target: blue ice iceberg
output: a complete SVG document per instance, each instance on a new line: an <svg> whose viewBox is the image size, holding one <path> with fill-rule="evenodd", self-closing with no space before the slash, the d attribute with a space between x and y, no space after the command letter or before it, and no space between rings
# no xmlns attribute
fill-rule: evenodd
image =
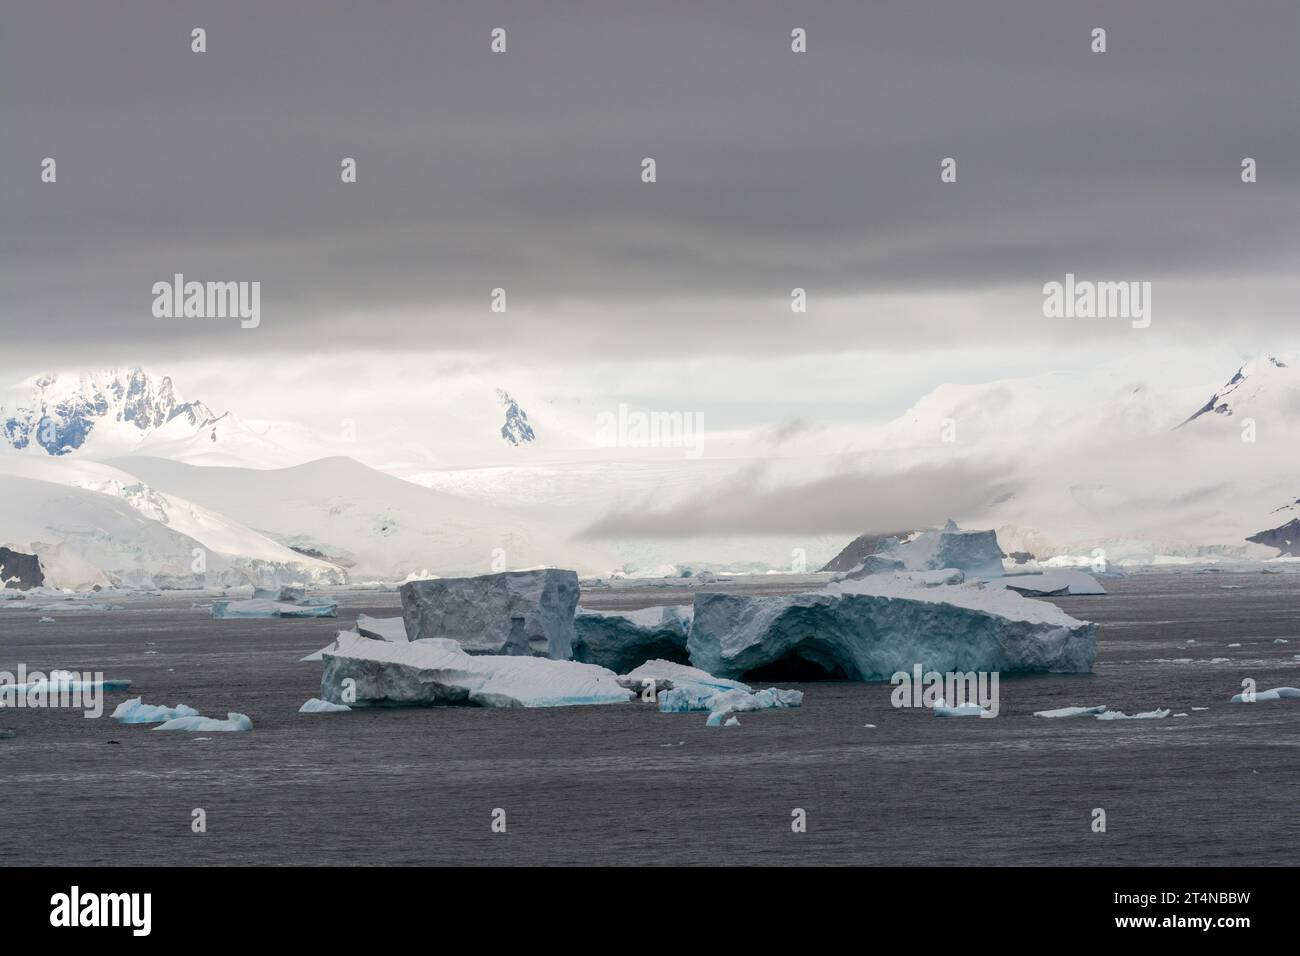
<svg viewBox="0 0 1300 956"><path fill-rule="evenodd" d="M1074 706L1036 712L1032 713L1034 717L1045 718L1063 718L1096 717L1107 711L1108 705L1099 705L1095 706Z"/></svg>
<svg viewBox="0 0 1300 956"><path fill-rule="evenodd" d="M234 601L217 601L211 606L210 614L213 619L261 619L337 617L337 607L334 599L311 599L320 603L291 603L261 598L255 598L250 600Z"/></svg>
<svg viewBox="0 0 1300 956"><path fill-rule="evenodd" d="M179 704L174 707L168 707L161 705L145 705L140 697L135 697L120 703L111 716L112 720L119 723L134 724L154 723L168 721L176 718L198 716L198 711L184 704Z"/></svg>
<svg viewBox="0 0 1300 956"><path fill-rule="evenodd" d="M1168 717L1171 712L1169 709L1156 709L1156 710L1129 715L1121 711L1104 711L1096 716L1096 720L1107 720L1160 719Z"/></svg>

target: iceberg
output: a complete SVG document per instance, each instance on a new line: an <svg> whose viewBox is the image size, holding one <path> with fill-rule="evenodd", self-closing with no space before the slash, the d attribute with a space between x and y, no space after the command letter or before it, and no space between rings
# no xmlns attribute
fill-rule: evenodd
<svg viewBox="0 0 1300 956"><path fill-rule="evenodd" d="M831 583L822 590L793 595L761 597L702 592L696 594L694 623L687 644L692 664L714 675L738 678L768 665L814 666L831 676L864 681L886 681L897 671L910 671L917 665L937 672L1083 673L1091 670L1096 654L1096 625L1072 618L1050 603L1032 600L1003 589L987 589L971 584L926 588L897 575L875 575L858 580Z"/></svg>
<svg viewBox="0 0 1300 956"><path fill-rule="evenodd" d="M333 713L342 712L350 712L352 708L346 705L333 703L316 698L311 698L302 704L298 711L301 714Z"/></svg>
<svg viewBox="0 0 1300 956"><path fill-rule="evenodd" d="M384 618L376 618L363 614L359 614L355 630L364 637L400 643L404 643L408 641L405 625L402 617Z"/></svg>
<svg viewBox="0 0 1300 956"><path fill-rule="evenodd" d="M128 690L132 681L123 679L83 680L78 673L55 669L47 676L21 683L7 684L0 684L0 704L12 703L9 698L24 695L61 693L65 694L84 693L95 691L112 692Z"/></svg>
<svg viewBox="0 0 1300 956"><path fill-rule="evenodd" d="M1042 711L1034 712L1032 716L1042 718L1062 718L1095 717L1107 711L1107 705L1100 705L1096 706L1074 706Z"/></svg>
<svg viewBox="0 0 1300 956"><path fill-rule="evenodd" d="M198 711L186 705L179 704L174 707L168 707L161 705L145 705L140 697L134 697L119 704L110 717L116 723L137 724L163 722L181 717L198 716Z"/></svg>
<svg viewBox="0 0 1300 956"><path fill-rule="evenodd" d="M419 640L404 644L371 640L350 632L342 632L333 647L324 651L320 699L355 707L386 706L474 705L492 707L541 707L630 702L636 695L621 685L616 673L592 664L516 655L474 655L463 651L454 640Z"/></svg>
<svg viewBox="0 0 1300 956"><path fill-rule="evenodd" d="M1278 687L1268 690L1255 692L1253 696L1255 702L1276 701L1287 698L1300 698L1300 689L1292 687ZM1233 696L1230 702L1237 703L1248 703L1245 692Z"/></svg>
<svg viewBox="0 0 1300 956"><path fill-rule="evenodd" d="M755 692L737 690L724 691L713 696L709 703L710 713L706 721L706 726L720 726L729 725L733 721L739 723L733 715L740 712L801 707L804 694L800 691L769 688Z"/></svg>
<svg viewBox="0 0 1300 956"><path fill-rule="evenodd" d="M251 720L245 715L229 711L227 718L223 720L195 715L178 717L168 720L154 728L154 731L208 732L234 732L249 731L253 729Z"/></svg>
<svg viewBox="0 0 1300 956"><path fill-rule="evenodd" d="M908 571L928 571L944 569L959 569L968 577L992 578L1004 574L1002 560L1003 554L993 530L962 530L951 519L942 530L922 532L903 542L890 538L878 543L876 555L901 561Z"/></svg>
<svg viewBox="0 0 1300 956"><path fill-rule="evenodd" d="M693 614L692 605L655 607L625 612L608 612L578 608L574 624L573 660L596 664L621 673L652 659L687 661L686 643Z"/></svg>
<svg viewBox="0 0 1300 956"><path fill-rule="evenodd" d="M574 571L549 568L531 571L507 572L464 578L447 578L411 581L399 587L406 633L410 639L448 638L457 640L468 654L536 656L568 661L572 656L579 585Z"/></svg>
<svg viewBox="0 0 1300 956"><path fill-rule="evenodd" d="M1168 717L1171 711L1168 709L1157 709L1151 711L1138 713L1129 715L1121 711L1104 711L1096 716L1096 720L1121 720L1144 719L1162 719Z"/></svg>
<svg viewBox="0 0 1300 956"><path fill-rule="evenodd" d="M1107 593L1097 580L1084 571L1069 569L1054 569L1035 573L1015 573L988 580L987 587L1003 587L1028 596L1087 595L1103 595Z"/></svg>
<svg viewBox="0 0 1300 956"><path fill-rule="evenodd" d="M305 604L297 604L262 598L255 598L250 600L234 601L218 601L213 603L209 615L215 619L261 619L338 617L336 605L330 598L329 603Z"/></svg>
<svg viewBox="0 0 1300 956"><path fill-rule="evenodd" d="M869 575L905 571L906 567L903 561L879 554L868 554L860 566L840 576L844 580L856 580Z"/></svg>

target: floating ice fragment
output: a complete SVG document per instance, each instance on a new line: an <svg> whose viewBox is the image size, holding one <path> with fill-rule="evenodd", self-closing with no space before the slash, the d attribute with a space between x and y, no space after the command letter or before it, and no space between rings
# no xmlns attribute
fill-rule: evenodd
<svg viewBox="0 0 1300 956"><path fill-rule="evenodd" d="M119 723L134 724L152 723L168 721L176 718L198 716L198 711L184 704L178 704L174 707L144 704L141 697L136 697L127 700L118 705L111 716L112 720Z"/></svg>
<svg viewBox="0 0 1300 956"><path fill-rule="evenodd" d="M1169 709L1157 709L1155 710L1129 715L1121 711L1107 711L1097 715L1096 720L1121 720L1144 719L1160 719L1168 717L1171 712Z"/></svg>
<svg viewBox="0 0 1300 956"><path fill-rule="evenodd" d="M1248 698L1245 692L1234 695L1230 700L1234 703L1242 703L1276 701L1287 698L1300 698L1300 689L1292 687L1279 687L1253 693L1253 701Z"/></svg>
<svg viewBox="0 0 1300 956"><path fill-rule="evenodd" d="M1073 706L1044 711L1034 712L1033 716L1041 718L1072 718L1090 716L1097 716L1107 711L1107 705L1098 705L1096 706Z"/></svg>
<svg viewBox="0 0 1300 956"><path fill-rule="evenodd" d="M942 697L933 706L934 716L944 718L967 717L991 717L995 715L977 703L972 701L966 702L956 706L948 706Z"/></svg>
<svg viewBox="0 0 1300 956"><path fill-rule="evenodd" d="M318 698L312 698L304 702L297 713L308 714L350 712L352 708L343 704L337 704L322 700Z"/></svg>
<svg viewBox="0 0 1300 956"><path fill-rule="evenodd" d="M187 716L174 718L153 728L156 731L213 732L226 732L249 731L253 729L251 720L245 715L229 711L226 720L197 716Z"/></svg>

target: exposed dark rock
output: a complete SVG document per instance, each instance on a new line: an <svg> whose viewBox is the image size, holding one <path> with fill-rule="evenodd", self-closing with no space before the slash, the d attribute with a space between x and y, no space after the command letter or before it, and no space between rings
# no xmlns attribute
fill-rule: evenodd
<svg viewBox="0 0 1300 956"><path fill-rule="evenodd" d="M45 581L39 559L36 555L23 553L0 547L0 581L4 588L26 590L44 585Z"/></svg>

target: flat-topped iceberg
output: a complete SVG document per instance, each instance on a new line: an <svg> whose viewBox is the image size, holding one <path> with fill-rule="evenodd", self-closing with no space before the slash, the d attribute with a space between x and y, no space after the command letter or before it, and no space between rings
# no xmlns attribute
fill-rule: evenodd
<svg viewBox="0 0 1300 956"><path fill-rule="evenodd" d="M163 722L181 717L199 716L199 711L182 703L172 707L144 704L140 696L125 701L118 705L110 717L117 723L138 724Z"/></svg>
<svg viewBox="0 0 1300 956"><path fill-rule="evenodd" d="M100 679L82 680L84 675L69 671L54 669L48 676L35 672L30 672L32 679L18 683L0 683L0 704L12 704L17 696L38 697L42 695L124 691L129 689L131 681L127 679ZM19 676L23 675L24 671L20 667Z"/></svg>
<svg viewBox="0 0 1300 956"><path fill-rule="evenodd" d="M576 572L549 568L530 571L508 572L464 578L444 578L406 582L399 589L406 635L413 641L428 638L449 638L458 641L468 654L541 656L559 660L571 659L575 634L574 618L580 591Z"/></svg>
<svg viewBox="0 0 1300 956"><path fill-rule="evenodd" d="M245 715L230 711L225 720L194 715L178 717L167 721L154 728L154 731L206 732L245 732L253 729L251 720Z"/></svg>
<svg viewBox="0 0 1300 956"><path fill-rule="evenodd" d="M1230 702L1237 703L1264 702L1275 701L1287 698L1300 698L1300 689L1292 687L1279 687L1262 691L1257 691L1252 694L1240 693L1233 696Z"/></svg>
<svg viewBox="0 0 1300 956"><path fill-rule="evenodd" d="M342 632L333 647L324 650L320 699L353 707L394 706L474 705L493 707L541 707L628 702L636 697L612 671L595 665L519 655L471 655L450 640L419 640L403 644L368 639L350 632Z"/></svg>
<svg viewBox="0 0 1300 956"><path fill-rule="evenodd" d="M969 577L989 578L1003 575L1002 552L993 530L963 530L950 520L942 530L918 533L902 543L892 538L879 543L876 553L881 557L901 561L908 571L928 571L944 569L959 569Z"/></svg>
<svg viewBox="0 0 1300 956"><path fill-rule="evenodd" d="M385 640L398 643L404 643L408 641L403 617L377 618L364 614L359 614L355 629L362 636L372 639Z"/></svg>
<svg viewBox="0 0 1300 956"><path fill-rule="evenodd" d="M694 624L687 644L693 664L714 675L741 678L750 672L773 664L815 666L827 674L854 680L885 681L898 671L911 671L918 664L929 672L1078 673L1090 671L1096 655L1096 625L1074 619L1050 603L1032 600L1005 589L986 589L974 584L925 588L894 573L832 583L820 591L787 596L758 597L701 592L696 595Z"/></svg>
<svg viewBox="0 0 1300 956"><path fill-rule="evenodd" d="M687 661L686 647L693 611L693 606L684 605L615 612L579 608L575 620L574 660L601 665L621 674L651 659Z"/></svg>
<svg viewBox="0 0 1300 956"><path fill-rule="evenodd" d="M247 600L214 602L210 610L210 616L215 619L269 619L292 618L330 618L337 617L337 607L333 599L319 599L319 603L311 603L301 604L284 602L267 598L254 598Z"/></svg>
<svg viewBox="0 0 1300 956"><path fill-rule="evenodd" d="M1034 712L1033 717L1055 719L1089 717L1095 717L1107 711L1107 705L1098 705L1096 706L1074 706Z"/></svg>
<svg viewBox="0 0 1300 956"><path fill-rule="evenodd" d="M1073 569L1053 569L1040 572L1010 574L988 580L987 586L1007 588L1029 596L1088 595L1103 595L1107 593L1098 581L1087 572Z"/></svg>

